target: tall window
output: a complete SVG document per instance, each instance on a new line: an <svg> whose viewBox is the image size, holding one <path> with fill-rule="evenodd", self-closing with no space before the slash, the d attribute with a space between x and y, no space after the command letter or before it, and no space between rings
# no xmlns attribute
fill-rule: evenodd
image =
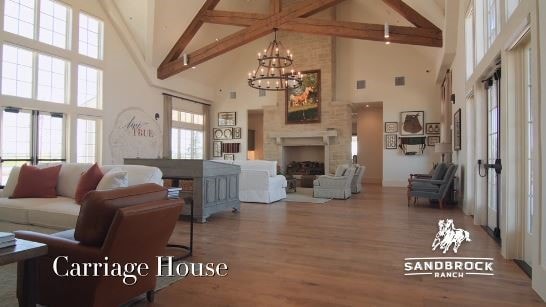
<svg viewBox="0 0 546 307"><path fill-rule="evenodd" d="M197 114L183 111L173 110L172 115L173 126L171 138L172 154L173 159L204 159L204 151L203 140L204 136L203 132L204 128L204 118L202 114Z"/></svg>
<svg viewBox="0 0 546 307"><path fill-rule="evenodd" d="M102 59L103 25L102 21L89 15L84 13L80 13L79 18L79 53L83 55L97 59Z"/></svg>
<svg viewBox="0 0 546 307"><path fill-rule="evenodd" d="M1 152L2 160L1 181L4 185L10 172L14 166L22 165L24 163L34 164L65 161L66 150L65 141L65 116L61 113L52 113L33 110L27 110L16 108L4 108L2 112L2 126L1 134L2 148Z"/></svg>
<svg viewBox="0 0 546 307"><path fill-rule="evenodd" d="M33 56L33 52L25 49L5 44L3 47L2 70L2 94L5 95L16 96L26 98L32 98L33 71L34 69Z"/></svg>
<svg viewBox="0 0 546 307"><path fill-rule="evenodd" d="M68 30L70 10L67 6L56 1L48 0L40 0L40 17L39 40L44 43L65 49L67 48L68 40Z"/></svg>
<svg viewBox="0 0 546 307"><path fill-rule="evenodd" d="M488 47L492 45L499 31L498 8L498 0L487 0L486 9L486 17L487 23L486 21L487 28L486 26L487 38L487 45Z"/></svg>
<svg viewBox="0 0 546 307"><path fill-rule="evenodd" d="M474 26L474 45L475 63L478 64L483 57L487 48L486 27L487 29L485 17L486 13L485 8L486 4L485 0L478 0L473 2Z"/></svg>
<svg viewBox="0 0 546 307"><path fill-rule="evenodd" d="M505 0L506 15L507 19L510 17L520 3L520 0Z"/></svg>
<svg viewBox="0 0 546 307"><path fill-rule="evenodd" d="M100 108L100 100L102 89L102 72L99 70L88 66L80 65L78 67L78 94L77 98L78 106L92 108Z"/></svg>
<svg viewBox="0 0 546 307"><path fill-rule="evenodd" d="M465 21L465 44L466 66L466 75L467 79L472 75L475 63L474 60L474 11L472 6L471 6L466 16Z"/></svg>
<svg viewBox="0 0 546 307"><path fill-rule="evenodd" d="M38 56L38 80L37 99L40 100L61 103L65 103L66 93L65 86L67 82L66 74L68 65L67 61L46 55L40 54Z"/></svg>
<svg viewBox="0 0 546 307"><path fill-rule="evenodd" d="M97 146L96 142L97 138L97 121L93 119L78 118L77 123L77 163L95 163L97 160Z"/></svg>
<svg viewBox="0 0 546 307"><path fill-rule="evenodd" d="M77 24L73 24L73 7L62 0L3 0L4 25L0 32L6 36L6 40L0 42L1 54L1 104L11 106L5 110L0 108L0 147L2 162L2 181L6 175L5 167L26 162L33 164L46 161L56 161L65 160L66 151L65 147L69 146L72 157L79 161L96 162L100 157L100 115L100 110L89 110L102 108L102 69L104 26L103 21L77 9L81 13L74 18ZM71 33L73 28L79 33L77 47L72 49ZM76 118L76 127L68 131L65 122L67 117ZM95 67L80 65L90 57L100 60L94 62ZM29 39L17 39L17 46L9 42L13 34ZM52 50L51 46L64 49L58 53ZM60 113L50 113L41 111L52 109ZM67 144L66 139L78 141ZM73 79L76 86L70 86ZM73 87L77 92L71 93Z"/></svg>
<svg viewBox="0 0 546 307"><path fill-rule="evenodd" d="M20 35L34 40L34 26L35 4L35 0L6 0L4 7L4 31Z"/></svg>
<svg viewBox="0 0 546 307"><path fill-rule="evenodd" d="M358 137L354 135L352 136L351 149L351 153L353 157L356 155L358 155Z"/></svg>

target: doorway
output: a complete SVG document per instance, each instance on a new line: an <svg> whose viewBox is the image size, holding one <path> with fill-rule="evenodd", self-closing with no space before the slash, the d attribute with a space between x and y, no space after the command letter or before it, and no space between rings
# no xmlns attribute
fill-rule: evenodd
<svg viewBox="0 0 546 307"><path fill-rule="evenodd" d="M487 94L487 168L487 228L492 231L495 237L500 240L501 236L500 231L500 188L501 158L500 151L501 130L500 87L501 71L498 67L491 76L484 81Z"/></svg>
<svg viewBox="0 0 546 307"><path fill-rule="evenodd" d="M363 183L372 184L382 184L383 176L383 110L382 103L361 103L352 105L353 133L353 140L356 135L356 144L351 147L356 147L356 162L361 165L366 167L363 177Z"/></svg>
<svg viewBox="0 0 546 307"><path fill-rule="evenodd" d="M264 160L264 142L263 119L264 117L263 110L248 110L247 117L248 115L248 130L247 137L248 135L247 145L247 159L252 160Z"/></svg>

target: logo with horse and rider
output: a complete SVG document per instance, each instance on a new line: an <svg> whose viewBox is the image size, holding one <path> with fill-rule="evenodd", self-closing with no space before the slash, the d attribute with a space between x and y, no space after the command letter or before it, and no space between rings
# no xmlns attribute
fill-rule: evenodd
<svg viewBox="0 0 546 307"><path fill-rule="evenodd" d="M445 255L447 252L453 244L453 252L456 253L463 242L471 242L470 236L469 232L463 229L459 229L455 227L453 219L443 219L438 221L438 231L432 244L432 250L435 251L439 247Z"/></svg>
<svg viewBox="0 0 546 307"><path fill-rule="evenodd" d="M494 258L474 257L437 256L435 257L417 257L405 258L404 271L404 276L419 276L428 275L437 278L450 278L455 279L467 276L490 276L494 275L493 268ZM438 230L432 242L432 251L440 250L444 255L451 249L455 255L463 243L471 242L470 232L460 228L456 228L455 223L453 219L442 219L437 222Z"/></svg>

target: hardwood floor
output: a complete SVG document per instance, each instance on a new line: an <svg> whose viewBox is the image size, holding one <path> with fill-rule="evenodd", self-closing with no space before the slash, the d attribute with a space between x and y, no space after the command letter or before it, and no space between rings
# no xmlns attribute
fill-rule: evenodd
<svg viewBox="0 0 546 307"><path fill-rule="evenodd" d="M472 218L464 215L456 208L437 209L423 202L414 207L407 208L405 189L368 185L363 192L346 201L333 200L325 204L275 203L270 205L242 204L240 213L225 212L212 217L207 224L195 224L195 253L190 262L226 262L229 266L229 275L223 278L206 278L188 277L157 293L155 303L148 306L440 306L522 306L543 305L542 300L531 288L531 281L513 261L506 261L501 257L499 246L478 226L473 225ZM420 277L403 277L403 264L406 257L441 256L438 252L431 251L431 244L437 231L437 221L444 218L454 218L456 226L469 231L472 241L464 244L456 256L495 258L494 268L495 276L467 277L460 279L436 279L430 276ZM173 242L183 243L187 235L187 222L179 222L172 238Z"/></svg>

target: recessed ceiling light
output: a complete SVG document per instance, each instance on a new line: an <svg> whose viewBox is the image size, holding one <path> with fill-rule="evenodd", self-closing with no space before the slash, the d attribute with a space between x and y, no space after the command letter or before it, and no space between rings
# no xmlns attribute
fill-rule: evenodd
<svg viewBox="0 0 546 307"><path fill-rule="evenodd" d="M192 69L196 69L196 66L193 66Z"/></svg>
<svg viewBox="0 0 546 307"><path fill-rule="evenodd" d="M368 104L365 106L368 108L371 106Z"/></svg>

